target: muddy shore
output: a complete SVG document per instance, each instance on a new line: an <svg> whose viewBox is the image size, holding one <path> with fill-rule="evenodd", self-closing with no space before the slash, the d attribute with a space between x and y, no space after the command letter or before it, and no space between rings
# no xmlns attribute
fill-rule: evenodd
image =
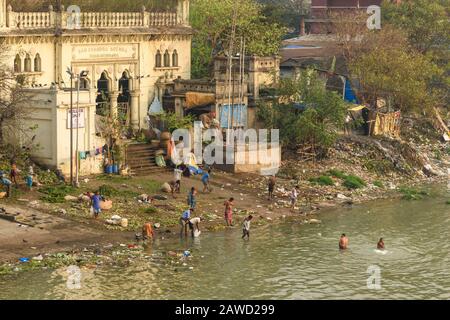
<svg viewBox="0 0 450 320"><path fill-rule="evenodd" d="M107 212L98 222L90 217L76 217L58 212L59 205L44 206L42 210L36 209L36 203L16 201L15 205L0 203L0 206L11 212L24 211L44 221L42 225L30 226L0 219L0 261L2 265L0 273L8 273L38 268L61 266L74 263L79 266L124 263L120 259L115 262L111 257L118 249L125 256L138 257L144 243L135 240L135 234L139 229L116 227L112 229L105 225L105 219L112 214ZM306 223L317 223L322 212L341 206L349 206L382 199L401 198L402 194L397 189L380 188L371 184L361 190L347 190L340 186L315 186L306 181L278 179L274 202L267 201L266 178L250 174L230 174L215 172L212 184L214 192L204 194L200 192L198 196L198 209L195 215L203 215L206 219L201 227L203 232L212 232L225 229L223 218L223 201L233 195L237 204L234 214L235 228L240 227L243 219L249 214L255 215L253 226L254 232L261 226L292 219ZM201 183L198 177L183 180L183 192L174 199L170 197L159 205L184 202L186 190L193 186L201 191ZM173 238L179 237L179 225L162 225L156 230L156 241L163 241ZM286 194L291 186L300 184L302 191L299 198L299 204L294 212L289 208ZM422 187L426 185L444 181L444 177L436 177L412 180L402 185ZM171 171L150 177L160 185L172 176ZM32 263L22 263L18 259L26 257ZM170 258L182 254L172 252L166 258ZM176 212L173 217L178 217L181 212ZM133 198L133 204L138 201Z"/></svg>

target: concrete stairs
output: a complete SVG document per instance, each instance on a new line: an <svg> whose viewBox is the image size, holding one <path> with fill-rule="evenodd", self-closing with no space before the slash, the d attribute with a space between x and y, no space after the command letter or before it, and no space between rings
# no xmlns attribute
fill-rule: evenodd
<svg viewBox="0 0 450 320"><path fill-rule="evenodd" d="M167 170L166 168L161 168L156 165L155 159L156 155L154 154L161 148L153 146L149 144L130 144L127 148L127 152L126 157L128 166L130 167L131 175L134 176L143 176L150 175L157 172L163 172Z"/></svg>

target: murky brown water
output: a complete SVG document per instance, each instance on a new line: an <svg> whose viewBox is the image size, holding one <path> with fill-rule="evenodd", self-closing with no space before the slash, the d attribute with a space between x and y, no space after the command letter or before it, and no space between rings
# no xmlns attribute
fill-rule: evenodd
<svg viewBox="0 0 450 320"><path fill-rule="evenodd" d="M194 257L184 266L168 267L151 260L126 268L101 268L82 272L81 289L68 290L62 270L31 272L16 277L0 279L0 299L213 299L435 299L450 299L450 205L445 204L450 195L444 188L437 188L438 195L422 201L385 201L321 214L322 225L302 225L292 222L252 229L252 239L247 243L240 239L240 228L223 232L204 234L196 241L162 243L149 251L149 255L164 250L190 249ZM367 288L368 276L367 269L371 266L378 266L381 273L381 290ZM350 249L345 252L338 252L337 241L343 231L350 237ZM379 237L384 237L387 251L384 255L374 250Z"/></svg>

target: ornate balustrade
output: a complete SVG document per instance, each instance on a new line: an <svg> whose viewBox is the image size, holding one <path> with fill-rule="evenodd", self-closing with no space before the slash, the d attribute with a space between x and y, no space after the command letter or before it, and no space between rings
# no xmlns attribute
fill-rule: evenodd
<svg viewBox="0 0 450 320"><path fill-rule="evenodd" d="M174 26L187 23L177 12L149 12L144 9L140 12L66 12L68 11L54 12L52 5L47 12L13 12L11 6L8 6L6 29L36 29L60 27L62 29L97 28L117 28L140 27L155 27Z"/></svg>

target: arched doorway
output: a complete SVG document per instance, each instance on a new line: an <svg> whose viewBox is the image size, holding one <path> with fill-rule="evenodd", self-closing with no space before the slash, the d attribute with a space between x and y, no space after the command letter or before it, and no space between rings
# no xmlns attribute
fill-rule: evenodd
<svg viewBox="0 0 450 320"><path fill-rule="evenodd" d="M118 86L119 90L118 103L118 116L121 121L125 124L129 124L130 114L130 102L131 98L130 91L131 82L128 74L126 71L122 73L122 77L119 80Z"/></svg>
<svg viewBox="0 0 450 320"><path fill-rule="evenodd" d="M96 108L96 112L98 115L105 116L109 113L110 107L109 109L110 91L110 82L106 72L103 72L97 82L97 89Z"/></svg>

